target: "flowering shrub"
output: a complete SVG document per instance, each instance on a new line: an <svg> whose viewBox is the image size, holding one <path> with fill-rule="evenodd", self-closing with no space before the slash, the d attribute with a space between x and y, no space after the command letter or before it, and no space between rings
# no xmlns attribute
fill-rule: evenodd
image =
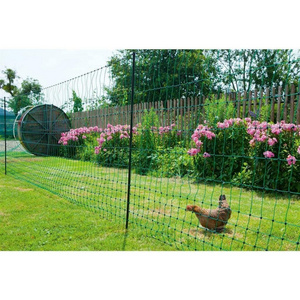
<svg viewBox="0 0 300 300"><path fill-rule="evenodd" d="M199 125L192 136L192 140L196 147L188 150L187 153L194 157L195 169L198 177L205 178L219 179L226 182L232 181L253 187L262 187L275 190L283 190L300 191L300 169L297 163L297 159L294 155L300 154L300 126L282 121L275 124L265 122L253 121L249 118L242 119L236 118L218 122L215 129L205 126ZM206 152L200 156L202 147ZM203 157L208 159L204 161ZM210 159L207 154L211 155Z"/></svg>
<svg viewBox="0 0 300 300"><path fill-rule="evenodd" d="M194 132L192 136L192 146L196 147L188 150L188 154L194 157L195 175L199 180L206 179L211 179L215 180L218 179L222 181L228 182L232 180L232 175L238 172L241 168L243 161L242 157L244 156L245 146L248 143L245 126L244 127L245 121L240 119L230 119L223 122L218 122L216 127L212 127L207 125L199 125Z"/></svg>
<svg viewBox="0 0 300 300"><path fill-rule="evenodd" d="M249 156L254 157L249 165L250 166L245 166L253 176L252 184L259 187L263 187L267 189L282 190L300 191L299 175L299 167L296 163L297 146L300 140L300 126L282 121L275 124L265 122L249 121L247 125L247 133L251 136Z"/></svg>
<svg viewBox="0 0 300 300"><path fill-rule="evenodd" d="M174 123L169 126L159 127L158 129L159 141L159 145L166 148L172 148L178 145L182 139L182 134L181 130L178 130L176 125Z"/></svg>
<svg viewBox="0 0 300 300"><path fill-rule="evenodd" d="M103 129L97 126L93 127L83 127L75 129L72 129L68 132L62 134L59 143L65 146L64 153L71 153L66 156L85 160L96 160L99 164L107 166L118 166L120 167L128 165L128 157L129 137L130 125L118 125L114 126L107 123L107 127ZM137 135L137 128L133 127L132 133Z"/></svg>
<svg viewBox="0 0 300 300"><path fill-rule="evenodd" d="M81 151L78 150L83 148L83 146L88 138L93 139L102 129L97 126L93 127L84 127L73 129L67 132L61 134L61 138L59 139L58 143L64 146L61 151L63 156L70 158L78 158L82 157L80 155ZM87 160L89 159L84 159Z"/></svg>
<svg viewBox="0 0 300 300"><path fill-rule="evenodd" d="M142 174L149 173L165 177L191 175L200 180L215 180L221 183L231 183L251 188L270 190L287 190L300 192L300 125L289 123L283 121L275 124L263 121L236 118L226 119L212 126L207 123L198 125L191 137L190 142L184 141L181 133L173 123L169 126L158 126L158 118L154 111L149 111L144 117L142 123L133 127L133 155L132 164L137 173ZM99 165L124 168L128 167L130 129L130 125L115 125L107 124L106 128L92 127L84 127L71 130L61 134L60 142L63 156L78 159L96 161Z"/></svg>
<svg viewBox="0 0 300 300"><path fill-rule="evenodd" d="M82 143L82 140L86 139L86 135L97 132L101 132L103 130L97 126L93 127L83 127L75 129L71 129L71 130L65 133L62 133L61 136L60 140L57 142L64 145L68 145L70 141L81 141Z"/></svg>
<svg viewBox="0 0 300 300"><path fill-rule="evenodd" d="M71 130L62 134L58 143L62 145L62 152L65 157L78 159L95 161L99 164L104 166L127 167L129 159L129 149L130 125L115 125L107 124L106 128L101 128L97 126L91 127L83 127ZM132 130L133 134L133 165L139 174L145 174L150 170L156 169L157 167L158 147L163 148L168 148L173 147L179 143L181 132L177 130L175 124L163 127L158 127L158 117L154 111L150 109L149 113L145 113L142 124L135 125Z"/></svg>

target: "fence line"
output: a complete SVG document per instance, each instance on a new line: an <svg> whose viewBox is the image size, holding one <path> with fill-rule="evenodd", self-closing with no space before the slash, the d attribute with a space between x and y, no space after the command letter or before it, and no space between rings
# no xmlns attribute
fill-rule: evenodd
<svg viewBox="0 0 300 300"><path fill-rule="evenodd" d="M125 91L114 82L111 86L113 93L106 95L104 87L110 67L90 73L51 87L47 89L48 100L53 104L61 103L64 110L75 109L75 97L69 98L73 90L80 99L91 101L80 108L88 110L70 114L72 127L97 126L102 128L83 128L65 134L50 144L53 125L58 118L53 118L52 109L48 110L46 104L44 114L30 114L19 123L24 135L23 139L34 145L53 146L55 156L48 153L35 156L22 150L14 152L16 148L8 152L9 174L57 194L108 219L138 227L145 230L145 234L180 249L209 250L298 250L300 238L299 215L300 179L299 168L300 142L299 129L291 134L289 126L279 134L271 133L271 127L263 138L254 137L250 142L252 135L247 129L256 128L255 122L242 122L244 126L232 126L228 128L195 128L208 117L208 124L213 127L218 120L223 120L226 110L230 113L229 117L252 118L276 123L281 120L300 124L300 94L298 85L279 87L262 87L249 91L194 97L179 98L193 85L195 91L199 91L198 77L193 76L190 82L168 81L169 94L157 90L166 88L161 82L162 77L155 73L161 69L155 59L148 72L138 65L136 74L144 75L131 80L131 91L126 79L131 69L134 76L134 62L124 68L120 65L120 73L127 75L124 80ZM135 104L131 105L93 109L107 97L118 103L135 90ZM161 135L148 129L159 124L163 126L174 124L178 127ZM133 126L119 126L108 125L143 123L133 135ZM176 72L180 75L185 68L182 60ZM144 99L155 99L160 101L138 102L139 96ZM36 126L36 130L27 132L28 124ZM145 115L151 108L157 113L158 121L153 113ZM203 93L215 88L215 84L207 89L202 88ZM168 62L167 77L172 76ZM151 80L143 85L138 80ZM99 75L95 88L93 81ZM193 140L187 135L195 133ZM158 81L151 81L157 75ZM223 219L219 218L219 213L223 214ZM36 137L33 143L30 136ZM185 132L184 137L178 130ZM202 212L206 222L201 216Z"/></svg>
<svg viewBox="0 0 300 300"><path fill-rule="evenodd" d="M290 87L286 86L283 93L281 85L277 88L255 89L254 91L222 94L215 95L215 99L224 99L228 104L232 101L236 110L236 117L244 118L251 116L249 112L253 112L258 118L261 113L263 107L269 107L268 115L270 116L269 121L276 123L282 120L289 122L300 123L300 96L299 87L292 84ZM207 98L196 97L192 98L170 99L166 101L147 102L134 104L133 109L133 125L140 123L145 110L147 111L153 108L159 116L160 123L168 125L176 122L178 129L185 131L189 128L192 121L203 121L207 106L205 102ZM129 124L128 113L130 109L130 105L115 107L107 107L95 110L71 113L72 128L88 126L95 126L104 127L109 123L113 125L120 123L125 124ZM184 117L184 120L178 121L179 116Z"/></svg>

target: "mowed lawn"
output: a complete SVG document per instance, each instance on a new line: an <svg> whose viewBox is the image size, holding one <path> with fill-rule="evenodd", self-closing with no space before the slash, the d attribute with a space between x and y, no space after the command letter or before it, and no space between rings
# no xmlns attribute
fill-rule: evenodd
<svg viewBox="0 0 300 300"><path fill-rule="evenodd" d="M174 178L159 178L132 174L129 232L127 236L124 231L126 211L128 170L124 169L108 168L100 167L92 163L61 158L45 157L36 157L26 154L14 154L8 156L8 177L1 175L0 212L1 221L0 238L2 250L177 250L293 250L298 250L299 246L300 226L299 221L300 215L299 198L285 194L272 195L230 186L202 183L198 184L188 179ZM215 233L201 228L195 215L185 210L187 204L196 204L206 208L217 207L219 194L225 194L232 210L232 216L223 233Z"/></svg>
<svg viewBox="0 0 300 300"><path fill-rule="evenodd" d="M101 250L105 251L110 250L118 251L131 250L176 250L168 245L146 236L139 228L130 230L126 234L125 227L125 223L118 222L114 219L104 218L95 213L70 202L50 192L23 181L18 180L12 177L0 174L0 251L12 250L16 251L23 250L57 250L61 251L66 250L90 251L95 250Z"/></svg>

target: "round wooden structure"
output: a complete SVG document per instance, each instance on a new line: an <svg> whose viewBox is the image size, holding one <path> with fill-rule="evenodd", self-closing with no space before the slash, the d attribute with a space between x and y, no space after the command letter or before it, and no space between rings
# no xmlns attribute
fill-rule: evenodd
<svg viewBox="0 0 300 300"><path fill-rule="evenodd" d="M44 156L59 156L59 148L60 144L58 144L62 132L69 131L71 126L70 121L66 114L59 108L53 105L45 104L27 108L17 120L17 136L24 148L29 152L35 155Z"/></svg>

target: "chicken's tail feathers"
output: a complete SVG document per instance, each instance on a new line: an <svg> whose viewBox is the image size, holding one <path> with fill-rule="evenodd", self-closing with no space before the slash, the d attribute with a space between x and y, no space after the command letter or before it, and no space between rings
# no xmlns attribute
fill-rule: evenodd
<svg viewBox="0 0 300 300"><path fill-rule="evenodd" d="M219 200L219 208L230 208L228 203L226 199L226 196L224 195L220 195Z"/></svg>
<svg viewBox="0 0 300 300"><path fill-rule="evenodd" d="M220 195L219 200L220 201L226 200L226 196L224 195Z"/></svg>

